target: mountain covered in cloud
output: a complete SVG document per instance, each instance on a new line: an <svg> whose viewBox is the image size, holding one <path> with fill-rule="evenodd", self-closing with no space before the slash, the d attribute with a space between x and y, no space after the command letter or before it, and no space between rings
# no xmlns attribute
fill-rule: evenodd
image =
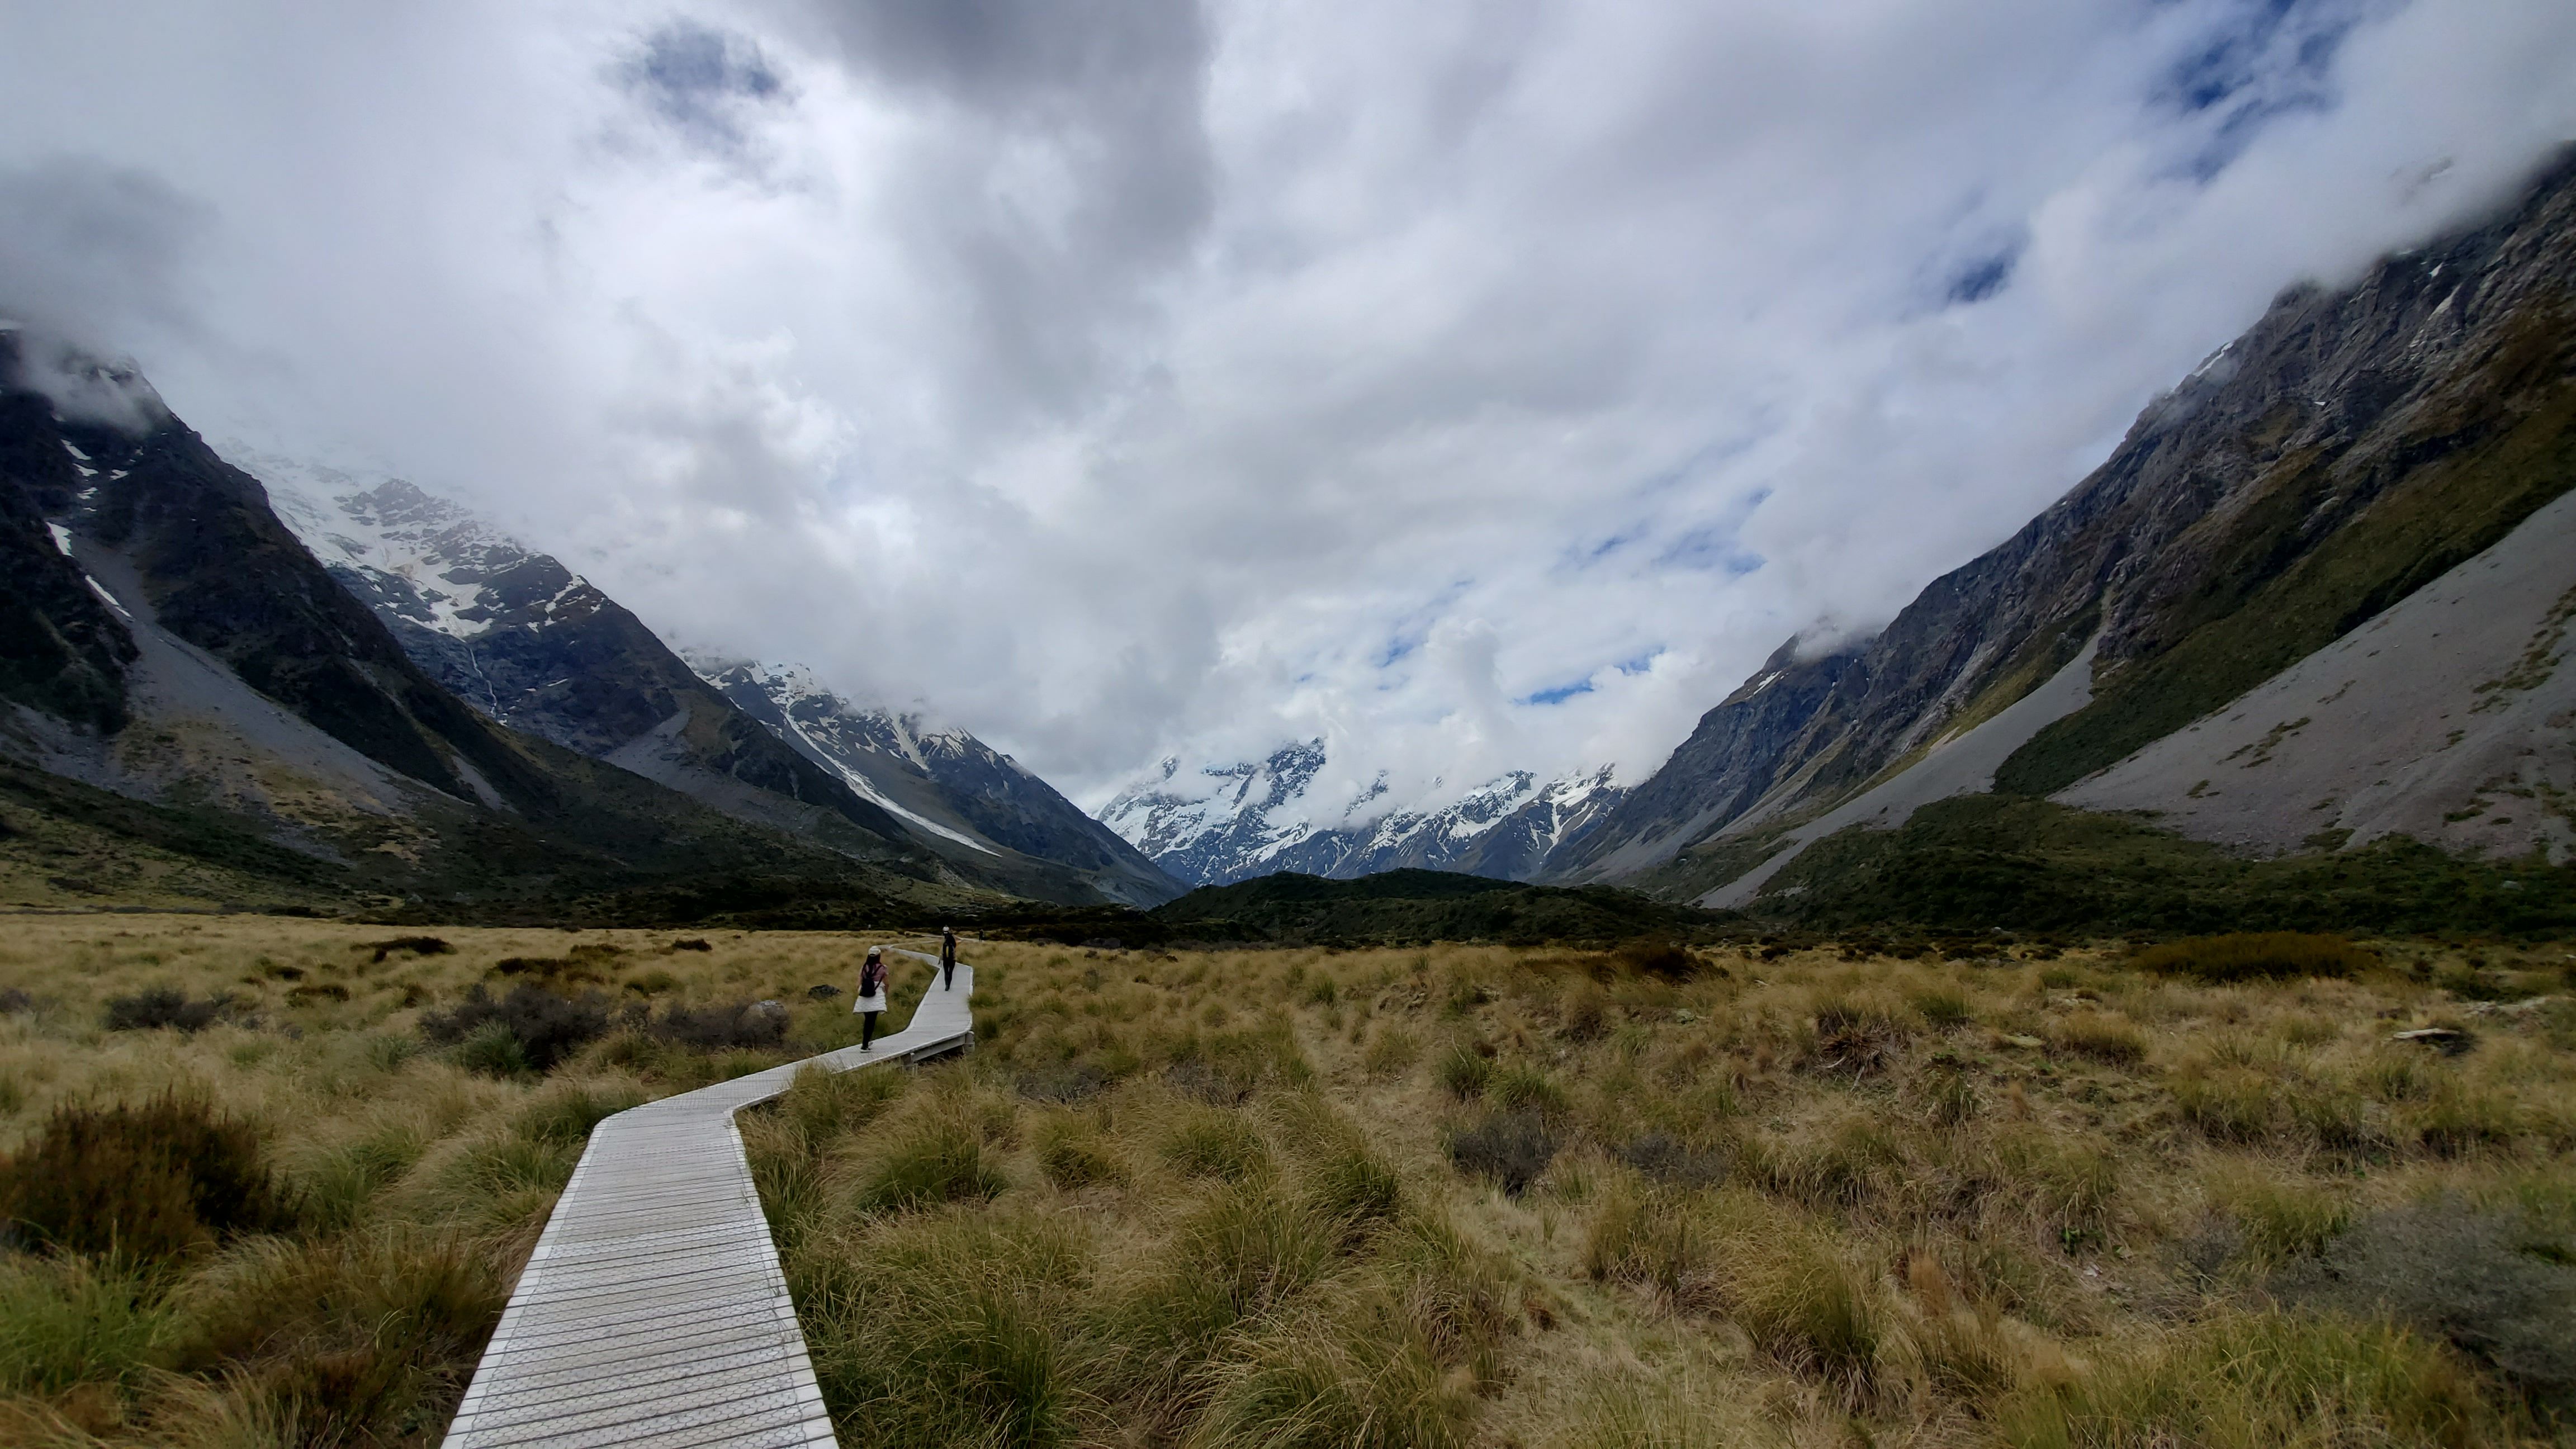
<svg viewBox="0 0 2576 1449"><path fill-rule="evenodd" d="M2394 835L2493 860L2576 854L2576 677L2566 669L2576 590L2576 276L2576 149L2566 150L2520 201L2481 222L2385 257L2347 287L2299 286L2141 414L2108 461L2004 542L1936 580L1876 634L1812 649L1794 638L1703 719L1667 762L1544 873L1556 882L1626 882L1722 907L1747 904L1810 846L1842 830L1897 829L1925 804L1987 792L2151 819L2183 835L2259 854L2357 849Z"/></svg>
<svg viewBox="0 0 2576 1449"><path fill-rule="evenodd" d="M1405 868L1445 870L1509 879L1529 879L1559 849L1580 838L1624 796L1609 766L1545 783L1530 771L1512 771L1438 808L1388 810L1379 805L1383 783L1340 805L1312 797L1328 756L1322 739L1286 745L1265 758L1183 773L1177 761L1166 761L1155 778L1119 793L1099 813L1102 821L1169 873L1197 885L1225 884L1282 871L1345 879Z"/></svg>
<svg viewBox="0 0 2576 1449"><path fill-rule="evenodd" d="M1039 779L963 731L923 729L917 717L851 707L803 670L727 659L692 666L625 608L550 556L530 549L460 505L395 477L363 476L233 446L233 461L262 480L279 515L339 582L383 620L414 661L487 717L666 784L734 816L839 844L849 823L927 848L964 880L1028 896L1153 904L1181 888Z"/></svg>

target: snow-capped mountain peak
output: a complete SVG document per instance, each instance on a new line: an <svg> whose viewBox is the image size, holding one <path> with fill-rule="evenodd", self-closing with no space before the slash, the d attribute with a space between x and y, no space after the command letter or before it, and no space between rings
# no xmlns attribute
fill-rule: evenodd
<svg viewBox="0 0 2576 1449"><path fill-rule="evenodd" d="M1544 784L1531 771L1513 771L1476 787L1438 808L1372 811L1388 790L1383 776L1341 805L1308 798L1327 758L1322 739L1286 745L1262 760L1209 766L1185 776L1174 759L1161 762L1152 778L1119 794L1100 811L1101 820L1169 872L1195 884L1220 884L1284 870L1348 879L1404 866L1454 870L1523 879L1537 871L1548 852L1581 833L1621 794L1609 766Z"/></svg>

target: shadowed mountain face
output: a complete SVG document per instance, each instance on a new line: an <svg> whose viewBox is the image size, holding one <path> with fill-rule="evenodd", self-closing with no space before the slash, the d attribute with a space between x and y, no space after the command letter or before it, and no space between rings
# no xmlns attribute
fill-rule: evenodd
<svg viewBox="0 0 2576 1449"><path fill-rule="evenodd" d="M1148 907L1187 889L1118 835L1082 812L1045 781L964 730L930 726L922 716L852 705L801 668L708 657L696 661L705 678L746 714L917 828L973 849L994 847L1081 870L1108 899Z"/></svg>
<svg viewBox="0 0 2576 1449"><path fill-rule="evenodd" d="M631 613L550 556L529 550L460 506L399 479L371 479L237 449L269 485L280 511L344 586L383 619L415 662L491 718L644 775L732 815L847 849L882 837L937 855L963 881L1069 904L1105 900L1148 905L1182 889L1039 781L962 732L920 734L888 714L852 710L801 673L743 664L700 674Z"/></svg>
<svg viewBox="0 0 2576 1449"><path fill-rule="evenodd" d="M1545 879L1602 880L1672 872L1676 853L1695 849L1712 864L1662 883L1697 894L1748 866L1719 842L1810 817L2031 694L2098 638L2090 691L2016 747L1993 775L1996 789L2055 793L2222 707L2502 539L2576 480L2576 159L2563 158L2513 210L2485 225L2380 263L2351 288L2287 292L2263 320L2144 412L2110 460L2008 541L1930 585L1875 638L1819 652L1787 644L1587 836L1548 862Z"/></svg>
<svg viewBox="0 0 2576 1449"><path fill-rule="evenodd" d="M725 818L643 778L490 722L425 674L373 613L337 583L270 510L264 491L170 415L138 377L70 355L40 357L52 395L31 385L25 338L6 332L0 351L0 568L15 580L1 625L0 755L88 787L186 812L224 840L270 840L337 866L337 888L491 902L629 889L676 871L775 873L873 900L915 891L936 869L901 833L850 832L849 849L833 853ZM102 820L125 817L70 785L12 792L38 810L52 799ZM109 393L122 407L65 409L58 396Z"/></svg>

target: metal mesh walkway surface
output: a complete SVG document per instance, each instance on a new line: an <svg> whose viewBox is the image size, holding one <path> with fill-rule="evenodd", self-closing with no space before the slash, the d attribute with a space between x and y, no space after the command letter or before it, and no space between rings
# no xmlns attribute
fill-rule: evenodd
<svg viewBox="0 0 2576 1449"><path fill-rule="evenodd" d="M550 1216L446 1435L445 1449L525 1449L529 1446L676 1446L770 1449L835 1443L734 1120L735 1112L783 1094L798 1069L816 1063L836 1072L940 1055L972 1044L972 968L960 962L954 991L933 982L905 1031L878 1040L872 1053L847 1048L632 1108L600 1122Z"/></svg>

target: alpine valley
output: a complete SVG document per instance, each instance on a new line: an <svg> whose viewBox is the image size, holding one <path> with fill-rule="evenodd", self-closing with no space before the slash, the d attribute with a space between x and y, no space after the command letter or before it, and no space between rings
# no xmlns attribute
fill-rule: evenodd
<svg viewBox="0 0 2576 1449"><path fill-rule="evenodd" d="M1561 885L1617 883L1672 900L1830 926L1895 920L1952 926L2216 928L2255 923L2428 929L2474 918L2491 926L2576 924L2567 866L2576 838L2576 674L2566 670L2576 599L2576 152L2567 152L2500 214L2381 261L2347 287L2300 286L2143 412L2107 461L2009 539L1939 579L1874 635L1787 641L1647 778L1623 790L1604 772L1546 784L1514 774L1441 809L1370 816L1368 798L1337 809L1303 799L1324 758L1320 741L1191 778L1166 765L1102 812L1118 832L1181 879L1215 884L1282 869L1343 878L1414 864Z"/></svg>
<svg viewBox="0 0 2576 1449"><path fill-rule="evenodd" d="M1150 906L1182 888L1039 779L965 732L841 700L802 670L709 660L704 677L598 588L445 501L393 478L360 478L235 449L231 461L173 417L140 375L15 329L0 333L0 420L0 793L10 807L0 845L10 888L23 903L211 903L611 918L849 919L975 912L1018 900Z"/></svg>

